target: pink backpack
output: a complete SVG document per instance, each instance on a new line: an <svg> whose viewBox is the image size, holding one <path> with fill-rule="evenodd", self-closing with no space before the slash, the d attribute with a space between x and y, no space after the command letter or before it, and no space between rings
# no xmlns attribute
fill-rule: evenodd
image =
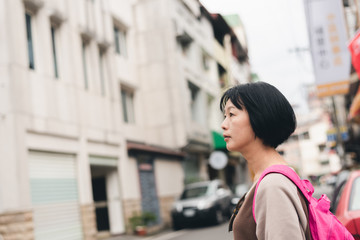
<svg viewBox="0 0 360 240"><path fill-rule="evenodd" d="M309 212L309 224L312 240L355 240L351 234L333 214L329 211L330 205L330 201L324 193L318 200L312 196L314 189L310 182L307 180L302 180L296 173L296 172L289 167L285 165L273 165L268 168L263 172L258 181L256 185L254 197L253 202L253 217L256 223L255 214L255 202L257 190L259 185L261 181L267 174L272 173L278 173L282 174L287 177L295 184L305 197L307 199Z"/></svg>

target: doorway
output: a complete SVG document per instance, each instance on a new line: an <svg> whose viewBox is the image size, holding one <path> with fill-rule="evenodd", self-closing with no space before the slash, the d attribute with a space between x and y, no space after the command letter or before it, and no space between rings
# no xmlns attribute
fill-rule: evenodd
<svg viewBox="0 0 360 240"><path fill-rule="evenodd" d="M93 198L95 207L96 217L97 229L99 232L104 231L110 231L110 227L108 209L108 202L106 190L106 181L105 176L98 176L100 177L96 177L92 178L92 186Z"/></svg>
<svg viewBox="0 0 360 240"><path fill-rule="evenodd" d="M117 234L121 234L125 232L125 225L122 206L120 192L120 185L117 164L117 159L91 156L90 158L91 168L91 175L93 199L95 208L97 227L98 232L104 234L109 233L113 235Z"/></svg>

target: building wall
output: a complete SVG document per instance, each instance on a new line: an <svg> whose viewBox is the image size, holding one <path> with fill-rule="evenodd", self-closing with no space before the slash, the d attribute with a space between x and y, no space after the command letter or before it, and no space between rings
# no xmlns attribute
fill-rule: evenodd
<svg viewBox="0 0 360 240"><path fill-rule="evenodd" d="M30 240L34 239L32 214L29 210L24 212L9 212L5 214L0 214L0 236L4 239L23 239Z"/></svg>
<svg viewBox="0 0 360 240"><path fill-rule="evenodd" d="M155 161L155 175L157 187L157 190L159 198L160 210L163 222L165 225L170 226L171 222L170 215L171 217L171 210L172 204L175 199L179 197L183 189L184 175L182 166L182 162L174 160L165 160L159 159Z"/></svg>
<svg viewBox="0 0 360 240"><path fill-rule="evenodd" d="M140 92L143 97L145 122L146 142L172 148L177 148L185 146L189 135L202 141L210 141L205 117L200 124L192 122L189 106L191 97L187 86L189 80L200 88L203 108L207 107L205 103L207 94L216 95L218 88L215 80L216 74L209 78L210 74L203 71L201 64L201 51L205 51L212 57L212 41L213 35L210 23L204 17L199 21L184 5L182 1L174 0L170 1L155 0L151 1L139 1L135 10L137 18L137 41L139 45L138 56L140 60L138 64L141 87ZM188 49L188 53L184 54L175 37L185 32L193 39Z"/></svg>
<svg viewBox="0 0 360 240"><path fill-rule="evenodd" d="M183 189L184 172L182 170L182 162L173 160L167 160L159 159L155 161L155 176L157 184L157 189L159 196L178 196Z"/></svg>
<svg viewBox="0 0 360 240"><path fill-rule="evenodd" d="M241 64L233 57L231 58L230 69L230 74L231 72L230 80L231 78L230 84L232 85L248 83L250 78L251 73L250 69L250 65L246 62L245 62Z"/></svg>
<svg viewBox="0 0 360 240"><path fill-rule="evenodd" d="M31 208L28 161L28 151L33 150L48 152L73 154L76 156L79 202L83 219L84 235L88 239L96 235L96 222L87 221L94 216L89 156L94 155L115 158L119 163L119 172L129 173L121 178L117 175L122 197L140 197L121 186L129 174L132 164L127 162L127 154L124 138L120 99L120 85L121 81L136 85L133 44L128 45L129 59L122 59L114 53L113 36L114 22L119 22L129 29L133 29L132 1L122 1L121 7L117 1L32 1L42 3L37 11L32 11L22 0L8 1L0 1L2 18L1 27L6 34L1 34L0 45L4 52L1 56L0 73L2 83L1 90L2 95L0 127L0 141L4 147L0 148L1 160L0 175L0 217L15 211L26 211ZM31 13L35 69L28 69L28 51L25 20L25 12ZM51 35L50 29L54 16L62 19L56 29L55 37L59 74L57 79L54 74ZM104 47L105 74L104 92L101 87L99 64L99 46ZM82 41L85 35L88 39L86 52L88 87L86 88L84 80L82 52ZM125 171L121 168L131 166ZM128 36L131 40L131 30Z"/></svg>

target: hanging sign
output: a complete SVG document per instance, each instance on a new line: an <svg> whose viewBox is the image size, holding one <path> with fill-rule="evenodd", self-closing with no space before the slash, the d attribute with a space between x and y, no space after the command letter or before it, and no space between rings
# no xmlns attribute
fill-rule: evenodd
<svg viewBox="0 0 360 240"><path fill-rule="evenodd" d="M351 67L350 54L347 48L347 33L344 14L343 4L342 0L305 0L305 9L311 48L315 79L318 91L318 96L322 97L326 96L330 96L338 94L346 94L349 89L349 80Z"/></svg>

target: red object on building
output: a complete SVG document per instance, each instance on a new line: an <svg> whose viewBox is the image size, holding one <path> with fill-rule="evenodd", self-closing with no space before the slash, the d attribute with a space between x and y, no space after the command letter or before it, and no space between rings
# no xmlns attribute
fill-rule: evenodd
<svg viewBox="0 0 360 240"><path fill-rule="evenodd" d="M348 47L350 51L352 60L352 64L354 67L360 79L360 31L357 31L357 32L353 38L350 42L348 46Z"/></svg>
<svg viewBox="0 0 360 240"><path fill-rule="evenodd" d="M349 120L352 120L356 122L360 122L360 86L359 86L356 94L352 102L349 110L349 114L348 116Z"/></svg>
<svg viewBox="0 0 360 240"><path fill-rule="evenodd" d="M352 64L356 71L358 75L359 80L360 78L360 31L359 29L349 44L348 47L350 51L352 60ZM360 122L360 87L358 87L357 93L354 98L350 108L349 111L348 119L356 122Z"/></svg>

